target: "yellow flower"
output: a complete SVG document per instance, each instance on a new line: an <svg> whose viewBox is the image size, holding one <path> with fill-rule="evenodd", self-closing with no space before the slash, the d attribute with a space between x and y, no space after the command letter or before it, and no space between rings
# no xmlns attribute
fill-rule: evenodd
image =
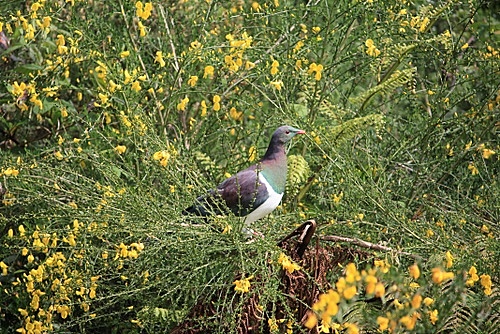
<svg viewBox="0 0 500 334"><path fill-rule="evenodd" d="M127 149L126 146L122 145L118 145L115 147L115 151L119 154L121 155L121 154L125 153L126 149Z"/></svg>
<svg viewBox="0 0 500 334"><path fill-rule="evenodd" d="M385 287L383 283L379 282L378 282L375 287L375 296L381 298L379 297L383 297L385 294Z"/></svg>
<svg viewBox="0 0 500 334"><path fill-rule="evenodd" d="M420 32L424 32L426 30L428 23L429 25L430 19L426 17L425 17L420 24L419 32L420 30Z"/></svg>
<svg viewBox="0 0 500 334"><path fill-rule="evenodd" d="M14 96L19 97L23 96L25 92L25 90L29 88L30 87L23 82L22 82L19 84L16 80L12 85L12 90L11 92Z"/></svg>
<svg viewBox="0 0 500 334"><path fill-rule="evenodd" d="M233 283L235 286L235 291L240 293L244 293L248 292L251 285L250 280L251 279L254 277L252 276L249 277L244 279L239 280L235 280Z"/></svg>
<svg viewBox="0 0 500 334"><path fill-rule="evenodd" d="M428 312L429 316L429 318L431 322L433 325L437 322L438 318L438 310L436 309L432 311L430 311Z"/></svg>
<svg viewBox="0 0 500 334"><path fill-rule="evenodd" d="M343 193L342 191L337 195L338 194L334 194L332 195L334 204L339 204L343 197Z"/></svg>
<svg viewBox="0 0 500 334"><path fill-rule="evenodd" d="M415 312L411 315L413 316L404 316L399 320L401 324L409 330L413 330L415 328L416 322L419 316L417 312Z"/></svg>
<svg viewBox="0 0 500 334"><path fill-rule="evenodd" d="M257 150L255 146L251 146L248 151L249 159L248 157L249 162L253 162L256 159L257 155Z"/></svg>
<svg viewBox="0 0 500 334"><path fill-rule="evenodd" d="M202 101L201 102L201 112L200 116L203 117L205 117L207 114L207 108L206 101L204 100Z"/></svg>
<svg viewBox="0 0 500 334"><path fill-rule="evenodd" d="M388 329L389 323L389 319L385 317L380 316L378 317L377 318L377 323L379 326L379 330L382 331L386 331L384 330Z"/></svg>
<svg viewBox="0 0 500 334"><path fill-rule="evenodd" d="M212 79L214 75L214 67L210 65L209 65L205 67L204 72L203 78L208 78Z"/></svg>
<svg viewBox="0 0 500 334"><path fill-rule="evenodd" d="M471 172L472 175L476 175L480 173L479 172L477 168L473 162L470 162L468 166L468 168Z"/></svg>
<svg viewBox="0 0 500 334"><path fill-rule="evenodd" d="M100 93L99 92L98 96L102 104L106 104L109 98L107 95Z"/></svg>
<svg viewBox="0 0 500 334"><path fill-rule="evenodd" d="M0 261L0 268L2 271L2 275L4 276L8 275L8 268L9 266L2 261Z"/></svg>
<svg viewBox="0 0 500 334"><path fill-rule="evenodd" d="M375 286L376 286L378 281L377 277L376 277L372 275L367 275L365 278L366 287L365 289L366 293L370 295L374 293L375 291Z"/></svg>
<svg viewBox="0 0 500 334"><path fill-rule="evenodd" d="M166 167L168 164L171 154L168 152L164 150L163 151L159 151L154 153L153 155L153 159L159 162L161 166Z"/></svg>
<svg viewBox="0 0 500 334"><path fill-rule="evenodd" d="M279 330L279 327L276 319L273 317L268 319L268 323L269 329L271 333L276 332Z"/></svg>
<svg viewBox="0 0 500 334"><path fill-rule="evenodd" d="M413 279L418 279L420 276L420 270L417 264L415 264L409 267L410 275Z"/></svg>
<svg viewBox="0 0 500 334"><path fill-rule="evenodd" d="M453 261L454 257L452 255L449 251L447 251L445 256L446 260L446 268L450 268L453 264Z"/></svg>
<svg viewBox="0 0 500 334"><path fill-rule="evenodd" d="M35 34L35 29L32 24L28 24L26 28L26 32L25 37L27 40L33 40L35 37L34 32Z"/></svg>
<svg viewBox="0 0 500 334"><path fill-rule="evenodd" d="M298 71L302 69L302 62L304 62L300 59L298 59L297 61L296 59L295 69Z"/></svg>
<svg viewBox="0 0 500 334"><path fill-rule="evenodd" d="M474 267L476 266L471 266L471 267L468 272L468 275L471 277L467 279L466 284L468 287L473 286L475 282L479 281L479 277L477 274L477 269Z"/></svg>
<svg viewBox="0 0 500 334"><path fill-rule="evenodd" d="M136 2L136 14L138 17L143 19L146 20L150 17L153 7L151 2L149 2L144 5L143 4L141 1L137 1L139 2Z"/></svg>
<svg viewBox="0 0 500 334"><path fill-rule="evenodd" d="M357 325L350 323L348 323L343 326L345 326L347 330L347 334L359 334L359 329Z"/></svg>
<svg viewBox="0 0 500 334"><path fill-rule="evenodd" d="M125 58L129 56L130 55L130 51L126 50L124 52L123 50L120 54L120 57L123 58Z"/></svg>
<svg viewBox="0 0 500 334"><path fill-rule="evenodd" d="M372 39L367 39L365 43L365 45L367 48L366 52L369 56L376 57L380 54L380 50L377 49Z"/></svg>
<svg viewBox="0 0 500 334"><path fill-rule="evenodd" d="M322 75L323 65L321 64L311 63L308 70L308 74L316 73L315 74L315 80L317 81L321 80Z"/></svg>
<svg viewBox="0 0 500 334"><path fill-rule="evenodd" d="M139 22L138 20L137 25L138 23L139 33L140 37L142 37L146 36L146 31L145 27L140 20Z"/></svg>
<svg viewBox="0 0 500 334"><path fill-rule="evenodd" d="M56 151L54 154L57 160L62 160L63 158L63 156L61 152L60 151Z"/></svg>
<svg viewBox="0 0 500 334"><path fill-rule="evenodd" d="M271 69L270 71L271 75L276 75L279 71L278 66L279 68L279 62L275 60L274 60L271 65Z"/></svg>
<svg viewBox="0 0 500 334"><path fill-rule="evenodd" d="M351 299L356 295L357 291L357 289L355 285L347 287L343 292L343 295L346 300L350 300Z"/></svg>
<svg viewBox="0 0 500 334"><path fill-rule="evenodd" d="M6 176L18 176L19 172L17 169L10 167L9 167L2 173Z"/></svg>
<svg viewBox="0 0 500 334"><path fill-rule="evenodd" d="M156 54L156 58L155 56L154 62L158 62L160 66L161 67L165 67L166 64L163 58L163 54L162 51L157 51Z"/></svg>
<svg viewBox="0 0 500 334"><path fill-rule="evenodd" d="M41 110L43 107L43 102L39 99L38 98L39 94L35 93L30 97L30 102L31 102L36 106L38 106ZM37 118L38 116L42 117L41 116L40 114L37 114Z"/></svg>
<svg viewBox="0 0 500 334"><path fill-rule="evenodd" d="M63 54L67 53L68 49L65 45L65 39L64 35L60 34L57 36L56 44L58 48L58 52L59 54Z"/></svg>
<svg viewBox="0 0 500 334"><path fill-rule="evenodd" d="M284 269L290 274L291 274L296 270L300 270L301 268L299 265L294 262L287 256L283 253L281 253L278 259L278 263L282 265L283 269Z"/></svg>
<svg viewBox="0 0 500 334"><path fill-rule="evenodd" d="M65 305L60 305L56 307L57 312L61 315L61 318L66 319L68 317L70 310L69 306Z"/></svg>
<svg viewBox="0 0 500 334"><path fill-rule="evenodd" d="M21 316L26 317L30 314L24 309L18 308L18 312L20 312Z"/></svg>
<svg viewBox="0 0 500 334"><path fill-rule="evenodd" d="M355 264L354 263L350 263L345 267L346 271L345 278L346 282L350 283L354 283L360 280L362 278L361 277L358 270L357 269Z"/></svg>
<svg viewBox="0 0 500 334"><path fill-rule="evenodd" d="M51 21L52 20L51 17L47 16L45 16L42 20L42 28L46 29L50 27ZM1 32L1 28L0 30Z"/></svg>
<svg viewBox="0 0 500 334"><path fill-rule="evenodd" d="M177 110L181 111L185 111L187 105L189 101L189 99L190 98L186 97L185 98L181 100L181 101L177 106Z"/></svg>
<svg viewBox="0 0 500 334"><path fill-rule="evenodd" d="M139 80L138 82L137 80L133 82L131 86L131 89L135 91L135 92L139 92L142 89Z"/></svg>
<svg viewBox="0 0 500 334"><path fill-rule="evenodd" d="M484 159L488 159L493 155L497 153L495 151L490 149L484 148L482 151L482 155Z"/></svg>
<svg viewBox="0 0 500 334"><path fill-rule="evenodd" d="M116 84L113 80L109 80L108 83L109 87L107 88L109 88L109 92L114 93L117 89L119 90L123 87L119 84Z"/></svg>
<svg viewBox="0 0 500 334"><path fill-rule="evenodd" d="M413 309L417 309L420 308L422 301L423 298L422 297L420 294L416 294L412 299L411 304Z"/></svg>
<svg viewBox="0 0 500 334"><path fill-rule="evenodd" d="M262 8L261 7L259 3L255 1L253 2L252 3L252 9L257 12L261 11Z"/></svg>
<svg viewBox="0 0 500 334"><path fill-rule="evenodd" d="M187 82L189 86L193 87L197 84L198 78L198 76L190 76L189 80Z"/></svg>
<svg viewBox="0 0 500 334"><path fill-rule="evenodd" d="M484 288L484 292L486 295L490 295L492 292L492 283L490 275L484 274L480 276L481 281L480 282L481 284Z"/></svg>
<svg viewBox="0 0 500 334"><path fill-rule="evenodd" d="M254 68L256 66L254 62L248 61L246 61L245 64L245 68L246 70L250 70Z"/></svg>
<svg viewBox="0 0 500 334"><path fill-rule="evenodd" d="M317 145L320 145L321 144L321 140L320 136L313 131L312 130L310 134L313 139Z"/></svg>
<svg viewBox="0 0 500 334"><path fill-rule="evenodd" d="M229 112L230 117L234 120L237 121L241 121L243 118L243 112L238 112L235 107L232 107Z"/></svg>
<svg viewBox="0 0 500 334"><path fill-rule="evenodd" d="M423 303L427 306L429 306L433 304L434 303L434 299L430 298L431 297L426 297L425 299L424 297Z"/></svg>
<svg viewBox="0 0 500 334"><path fill-rule="evenodd" d="M390 265L386 260L375 260L374 263L376 267L381 268L379 269L383 272L381 273L387 273L389 270L391 266Z"/></svg>
<svg viewBox="0 0 500 334"><path fill-rule="evenodd" d="M304 324L305 327L311 329L317 325L318 321L316 314L312 312L309 312L308 315L306 322Z"/></svg>
<svg viewBox="0 0 500 334"><path fill-rule="evenodd" d="M202 48L204 46L198 41L196 40L190 43L190 50L198 50Z"/></svg>
<svg viewBox="0 0 500 334"><path fill-rule="evenodd" d="M277 81L271 81L270 84L273 88L278 90L279 92L283 86L283 81L281 80Z"/></svg>
<svg viewBox="0 0 500 334"><path fill-rule="evenodd" d="M64 106L61 110L61 117L65 118L69 115L66 108Z"/></svg>
<svg viewBox="0 0 500 334"><path fill-rule="evenodd" d="M296 44L293 50L295 52L301 51L299 50L304 46L304 42L301 40L299 40Z"/></svg>
<svg viewBox="0 0 500 334"><path fill-rule="evenodd" d="M214 95L213 100L213 109L214 111L218 111L221 109L220 100L221 102L221 97L218 95Z"/></svg>
<svg viewBox="0 0 500 334"><path fill-rule="evenodd" d="M433 268L432 271L432 278L433 282L437 284L441 284L443 282L454 278L454 273L452 272L448 272L444 271L440 268Z"/></svg>

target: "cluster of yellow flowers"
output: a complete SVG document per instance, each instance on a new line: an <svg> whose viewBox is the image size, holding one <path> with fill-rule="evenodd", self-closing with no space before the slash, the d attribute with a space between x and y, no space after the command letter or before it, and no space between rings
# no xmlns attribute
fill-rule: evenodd
<svg viewBox="0 0 500 334"><path fill-rule="evenodd" d="M341 305L351 300L359 293L360 286L364 286L364 291L367 296L372 296L383 298L386 293L385 286L378 277L389 272L390 265L385 260L375 260L375 268L359 272L352 262L345 267L345 274L335 283L335 288L319 296L318 300L314 303L304 326L310 328L318 327L320 331L328 333L330 329L348 328L347 325L356 326L351 324L340 324L333 321L341 309ZM417 324L422 318L421 307L427 315L429 322L434 325L439 319L439 310L433 306L436 301L430 297L424 297L417 281L421 276L419 265L415 264L409 267L409 275L412 280L408 284L409 292L400 293L404 300L394 299L391 303L395 310L377 317L377 322L380 331L395 332L398 328L403 330L410 331L415 329ZM488 295L492 293L492 285L491 276L484 274L478 277L476 268L472 266L469 271L466 286L471 287L479 280L484 289L484 293ZM446 271L439 267L431 269L431 281L438 285L455 278L454 273ZM444 266L448 268L452 267L454 258L451 253L446 252ZM389 288L391 294L402 289L398 285L394 285Z"/></svg>
<svg viewBox="0 0 500 334"><path fill-rule="evenodd" d="M153 7L151 2L145 3L144 5L141 1L137 1L136 4L136 14L139 19L137 22L137 25L139 30L139 34L141 37L145 37L147 33L144 25L141 20L147 20L151 15L151 14Z"/></svg>
<svg viewBox="0 0 500 334"><path fill-rule="evenodd" d="M178 155L177 151L173 145L169 145L168 149L155 152L152 156L153 160L160 162L159 163L162 167L166 167L171 159Z"/></svg>
<svg viewBox="0 0 500 334"><path fill-rule="evenodd" d="M251 69L256 65L250 61L245 59L244 55L245 51L252 46L253 38L246 33L248 32L243 32L240 39L235 38L233 34L227 34L226 39L229 43L230 48L228 54L224 56L224 63L231 73L237 72L244 64L247 71Z"/></svg>
<svg viewBox="0 0 500 334"><path fill-rule="evenodd" d="M71 313L75 305L79 305L84 312L88 312L90 308L89 302L96 297L98 276L93 276L87 281L75 265L82 260L84 251L78 244L77 239L83 224L75 219L72 226L68 226L69 231L61 239L58 232L48 233L37 226L30 235L23 225L18 226L17 233L11 228L7 234L9 238L19 240L27 245L20 250L20 255L26 259L27 267L31 269L21 277L17 277L10 288L6 288L6 293L13 293L19 298L21 294L25 294L29 303L26 308L19 308L18 311L23 319L23 326L16 330L20 333L40 333L54 330L53 318L56 313L60 315L62 319L66 319ZM60 250L60 241L68 244L72 250L69 255ZM8 275L10 266L0 261L0 266L3 275ZM45 256L39 256L42 252Z"/></svg>
<svg viewBox="0 0 500 334"><path fill-rule="evenodd" d="M32 232L23 225L18 226L17 231L9 229L6 235L14 242L25 244L20 250L20 254L26 261L27 272L22 275L16 275L16 280L10 285L5 287L5 292L27 300L26 307L17 309L23 320L23 326L16 330L20 333L40 333L54 330L54 315L58 314L62 319L67 319L75 310L76 306L86 313L90 311L92 301L97 297L100 275L91 276L82 265L87 254L84 245L85 240L81 233L95 231L99 224L92 222L87 225L75 218L72 223L66 227L66 231L45 232L43 228L35 226ZM136 259L144 249L144 243L134 242L129 245L122 243L116 247L116 254L113 260L119 265L118 270L123 265L123 261ZM3 277L13 273L15 264L10 264L0 261L0 272ZM109 186L96 185L108 198L116 196ZM105 250L102 254L103 267L107 266L108 254ZM90 318L96 314L88 314Z"/></svg>
<svg viewBox="0 0 500 334"><path fill-rule="evenodd" d="M335 290L331 289L326 293L320 295L318 301L315 302L305 324L306 327L311 328L318 326L318 320L321 319L320 330L327 333L331 329L335 329L346 328L348 333L358 333L360 329L354 324L349 323L339 324L332 320L340 310L339 304L350 300L354 298L358 292L358 285L363 281L366 285L366 294L373 295L379 297L383 296L385 292L385 286L380 282L376 276L378 269L372 269L368 271L359 272L354 263L349 263L345 268L345 275L339 278L335 285Z"/></svg>
<svg viewBox="0 0 500 334"><path fill-rule="evenodd" d="M235 280L233 283L235 286L234 290L237 292L241 293L245 293L250 291L249 290L251 286L250 280L253 278L253 275L246 278L243 278L239 280Z"/></svg>
<svg viewBox="0 0 500 334"><path fill-rule="evenodd" d="M300 270L301 268L299 265L292 260L286 255L284 253L280 253L278 260L278 264L281 264L282 268L288 272L290 274L297 270Z"/></svg>
<svg viewBox="0 0 500 334"><path fill-rule="evenodd" d="M376 47L372 39L367 39L365 43L365 45L367 48L366 52L369 56L376 57L380 55L380 50L376 48Z"/></svg>

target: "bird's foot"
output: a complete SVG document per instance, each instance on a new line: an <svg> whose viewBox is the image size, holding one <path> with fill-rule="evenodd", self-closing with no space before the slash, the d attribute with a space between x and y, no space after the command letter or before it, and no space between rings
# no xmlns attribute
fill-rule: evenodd
<svg viewBox="0 0 500 334"><path fill-rule="evenodd" d="M260 232L256 231L252 229L247 228L243 228L242 231L242 232L247 239L253 239L257 237L264 238L264 235Z"/></svg>

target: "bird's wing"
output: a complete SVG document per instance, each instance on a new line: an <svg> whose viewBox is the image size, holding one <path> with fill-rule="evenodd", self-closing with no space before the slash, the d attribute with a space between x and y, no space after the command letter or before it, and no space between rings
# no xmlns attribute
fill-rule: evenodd
<svg viewBox="0 0 500 334"><path fill-rule="evenodd" d="M224 181L214 189L211 190L205 195L198 197L194 205L184 210L184 213L194 214L202 216L206 216L222 214L226 214L231 211L238 216L245 216L263 203L269 196L266 186L259 181L258 176L258 167L254 165L232 176Z"/></svg>
<svg viewBox="0 0 500 334"><path fill-rule="evenodd" d="M269 196L266 186L259 181L257 166L252 166L249 168L240 172L221 183L216 190L224 200L227 207L237 216L245 216L263 203Z"/></svg>

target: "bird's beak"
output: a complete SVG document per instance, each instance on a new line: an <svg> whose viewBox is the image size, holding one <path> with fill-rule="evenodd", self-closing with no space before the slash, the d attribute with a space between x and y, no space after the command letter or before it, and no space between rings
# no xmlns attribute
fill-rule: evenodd
<svg viewBox="0 0 500 334"><path fill-rule="evenodd" d="M300 130L296 133L299 134L304 134L307 132L303 130Z"/></svg>

